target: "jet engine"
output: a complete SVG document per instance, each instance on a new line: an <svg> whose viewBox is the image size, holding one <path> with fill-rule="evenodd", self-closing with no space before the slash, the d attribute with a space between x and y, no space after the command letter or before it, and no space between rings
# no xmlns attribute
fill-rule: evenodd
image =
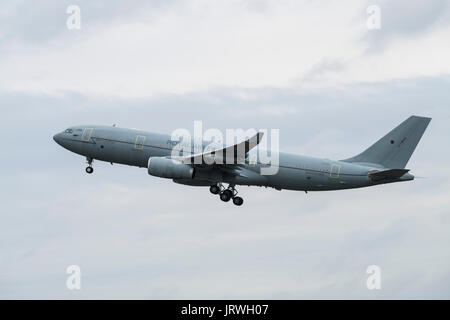
<svg viewBox="0 0 450 320"><path fill-rule="evenodd" d="M163 157L150 157L148 163L148 174L159 177L175 179L193 179L194 175L194 168L191 166L183 163L183 162L176 160Z"/></svg>

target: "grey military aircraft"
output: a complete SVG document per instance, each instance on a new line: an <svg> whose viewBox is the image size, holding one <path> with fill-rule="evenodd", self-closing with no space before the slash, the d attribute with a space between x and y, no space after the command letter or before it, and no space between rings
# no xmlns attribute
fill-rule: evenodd
<svg viewBox="0 0 450 320"><path fill-rule="evenodd" d="M414 176L405 167L432 118L411 116L363 152L351 158L336 161L278 152L277 174L267 175L261 174L261 168L269 166L258 159L252 161L249 156L250 151L261 142L262 131L240 143L198 153L193 151L178 156L173 153L174 147L180 142L173 140L171 135L159 134L113 126L85 125L71 127L53 137L58 144L71 151L86 157L88 165L85 171L90 174L94 171L91 163L96 160L147 168L149 174L157 177L168 178L177 183L193 186L208 186L212 194L219 195L221 200L225 202L232 200L235 205L239 206L243 204L243 199L237 195L236 185L261 186L274 188L278 190L320 191L356 188L413 180Z"/></svg>

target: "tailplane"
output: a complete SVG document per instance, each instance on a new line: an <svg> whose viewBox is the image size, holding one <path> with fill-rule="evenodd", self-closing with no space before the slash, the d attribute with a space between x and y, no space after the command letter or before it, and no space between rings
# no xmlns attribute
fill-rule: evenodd
<svg viewBox="0 0 450 320"><path fill-rule="evenodd" d="M431 118L412 116L406 120L362 153L356 156L342 161L349 162L369 163L381 165L384 167L389 168L403 169L406 165L430 122Z"/></svg>

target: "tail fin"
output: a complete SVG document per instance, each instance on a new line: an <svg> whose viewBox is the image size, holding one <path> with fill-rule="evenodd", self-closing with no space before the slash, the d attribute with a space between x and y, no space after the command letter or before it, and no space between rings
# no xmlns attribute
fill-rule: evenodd
<svg viewBox="0 0 450 320"><path fill-rule="evenodd" d="M404 168L409 160L417 145L431 120L431 118L412 116L406 120L362 153L354 157L341 161L350 162L355 162L379 164L387 168Z"/></svg>

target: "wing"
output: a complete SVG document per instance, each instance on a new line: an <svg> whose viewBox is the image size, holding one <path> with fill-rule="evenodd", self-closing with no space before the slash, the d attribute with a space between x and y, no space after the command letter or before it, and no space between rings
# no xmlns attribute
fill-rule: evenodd
<svg viewBox="0 0 450 320"><path fill-rule="evenodd" d="M192 155L186 156L176 157L176 159L188 164L201 165L231 164L242 163L245 159L246 155L248 152L259 144L263 136L264 132L259 132L248 139L241 142L240 143L223 148Z"/></svg>

